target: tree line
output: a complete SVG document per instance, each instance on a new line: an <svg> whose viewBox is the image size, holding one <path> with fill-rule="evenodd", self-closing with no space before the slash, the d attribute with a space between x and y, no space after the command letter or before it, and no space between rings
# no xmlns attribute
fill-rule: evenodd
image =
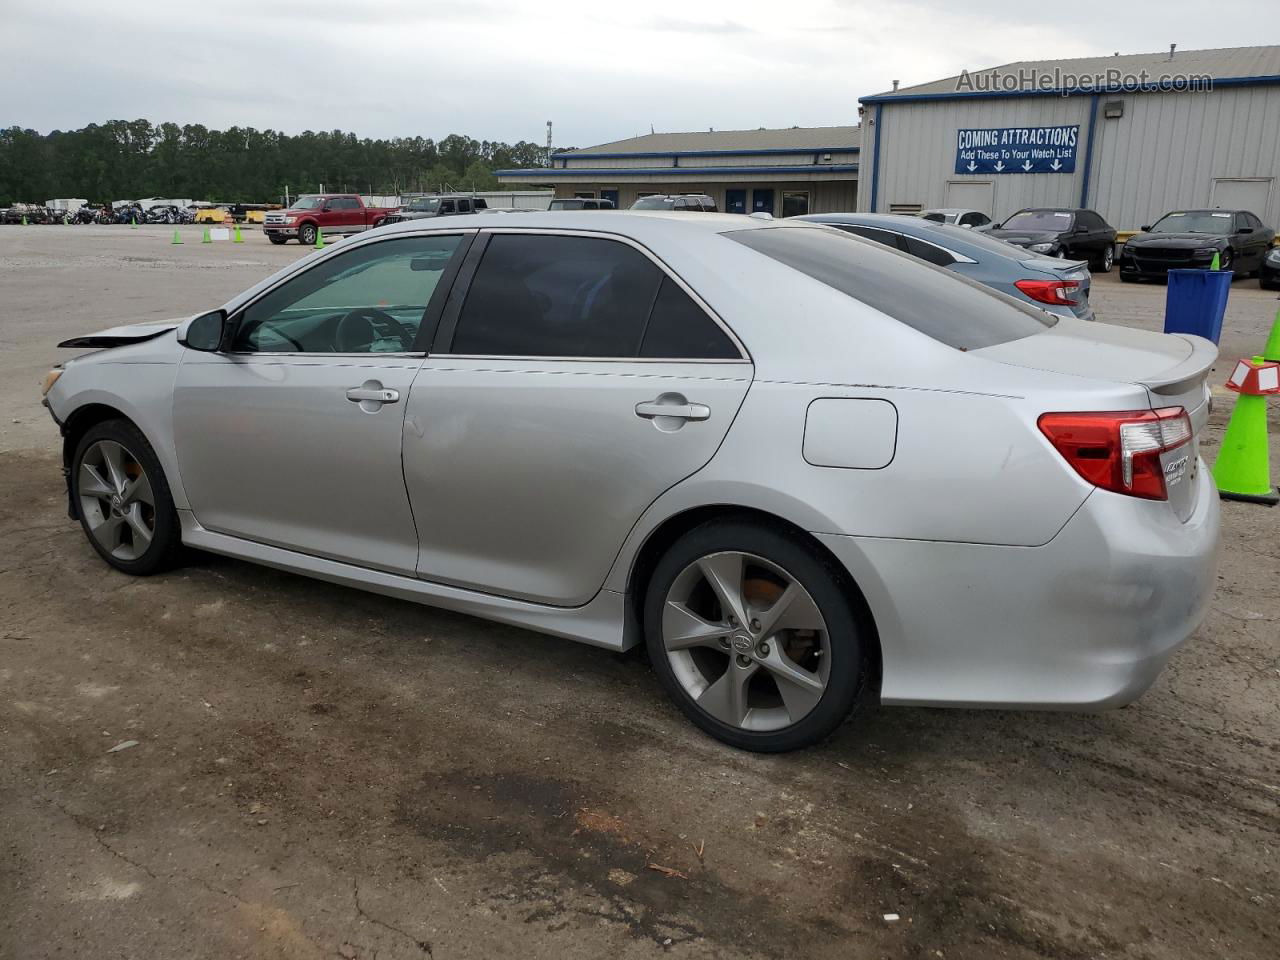
<svg viewBox="0 0 1280 960"><path fill-rule="evenodd" d="M320 191L389 194L440 190L499 190L493 170L547 165L546 147L526 141L510 144L452 134L439 141L421 137L370 139L339 130L293 134L237 126L217 131L201 125L115 120L74 130L43 133L14 126L0 131L0 207L17 202L42 203L51 198L77 197L99 202L154 196L226 202L278 202L288 188L290 195Z"/></svg>

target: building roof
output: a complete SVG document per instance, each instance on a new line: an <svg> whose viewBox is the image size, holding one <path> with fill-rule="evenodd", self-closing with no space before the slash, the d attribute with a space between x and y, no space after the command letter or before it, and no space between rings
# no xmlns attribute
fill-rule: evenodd
<svg viewBox="0 0 1280 960"><path fill-rule="evenodd" d="M860 128L856 126L832 126L722 131L664 133L655 133L557 153L556 158L610 155L665 155L689 153L722 152L738 153L804 151L839 149L856 151L860 142Z"/></svg>
<svg viewBox="0 0 1280 960"><path fill-rule="evenodd" d="M1209 76L1215 84L1234 85L1252 82L1280 83L1280 45L1199 50L1176 50L1171 57L1169 50L1153 53L1038 61L1020 61L969 72L970 77L995 74L1022 78L1031 74L1062 77L1063 82L1048 89L1023 89L1001 93L984 92L980 85L968 88L960 84L961 75L864 97L861 102L886 102L904 99L926 99L972 96L1047 94L1063 91L1089 93L1124 89L1120 87L1107 87L1102 80L1099 86L1086 89L1081 84L1070 82L1072 78L1106 76L1108 71L1119 70L1121 74L1140 77L1146 73L1146 84L1157 83L1161 77L1180 74Z"/></svg>

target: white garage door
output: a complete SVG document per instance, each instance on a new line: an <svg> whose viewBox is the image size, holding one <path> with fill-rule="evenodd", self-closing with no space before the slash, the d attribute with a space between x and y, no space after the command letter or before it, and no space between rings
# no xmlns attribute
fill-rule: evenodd
<svg viewBox="0 0 1280 960"><path fill-rule="evenodd" d="M993 217L994 201L994 183L990 181L948 181L946 186L944 207L978 210Z"/></svg>
<svg viewBox="0 0 1280 960"><path fill-rule="evenodd" d="M1270 178L1264 179L1216 179L1213 183L1211 203L1215 208L1247 210L1265 219L1272 182Z"/></svg>

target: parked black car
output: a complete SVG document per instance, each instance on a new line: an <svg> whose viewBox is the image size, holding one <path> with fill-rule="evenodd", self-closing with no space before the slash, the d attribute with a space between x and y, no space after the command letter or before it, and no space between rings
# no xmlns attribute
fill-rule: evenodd
<svg viewBox="0 0 1280 960"><path fill-rule="evenodd" d="M615 208L612 201L607 199L585 198L573 197L575 198L555 198L550 201L548 209L552 211L591 210L611 210Z"/></svg>
<svg viewBox="0 0 1280 960"><path fill-rule="evenodd" d="M1151 226L1143 226L1142 231L1126 242L1120 256L1120 273L1122 281L1133 282L1143 278L1163 278L1172 268L1209 268L1215 251L1219 256L1221 270L1234 270L1236 276L1249 276L1261 271L1265 257L1275 237L1275 232L1265 226L1257 216L1247 210L1177 210L1166 214Z"/></svg>
<svg viewBox="0 0 1280 960"><path fill-rule="evenodd" d="M987 231L989 235L1045 256L1089 262L1091 268L1097 272L1110 272L1114 263L1116 232L1100 215L1091 210L1067 208L1026 208L1018 211L997 226Z"/></svg>
<svg viewBox="0 0 1280 960"><path fill-rule="evenodd" d="M1280 289L1280 247L1272 246L1264 257L1259 273L1261 288L1266 289Z"/></svg>
<svg viewBox="0 0 1280 960"><path fill-rule="evenodd" d="M634 202L630 209L635 210L654 210L700 212L717 212L717 206L715 200L706 194L665 195L655 194L641 197Z"/></svg>

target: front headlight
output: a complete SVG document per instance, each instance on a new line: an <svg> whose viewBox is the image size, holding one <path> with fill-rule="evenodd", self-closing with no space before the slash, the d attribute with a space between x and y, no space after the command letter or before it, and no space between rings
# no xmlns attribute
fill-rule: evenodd
<svg viewBox="0 0 1280 960"><path fill-rule="evenodd" d="M1280 247L1273 247L1267 255L1268 262L1280 265Z"/></svg>
<svg viewBox="0 0 1280 960"><path fill-rule="evenodd" d="M1030 251L1038 253L1048 253L1054 248L1055 244L1051 242L1031 244L1028 248Z"/></svg>
<svg viewBox="0 0 1280 960"><path fill-rule="evenodd" d="M41 396L46 396L63 373L63 369L59 366L52 369L47 372L42 381L41 388Z"/></svg>

